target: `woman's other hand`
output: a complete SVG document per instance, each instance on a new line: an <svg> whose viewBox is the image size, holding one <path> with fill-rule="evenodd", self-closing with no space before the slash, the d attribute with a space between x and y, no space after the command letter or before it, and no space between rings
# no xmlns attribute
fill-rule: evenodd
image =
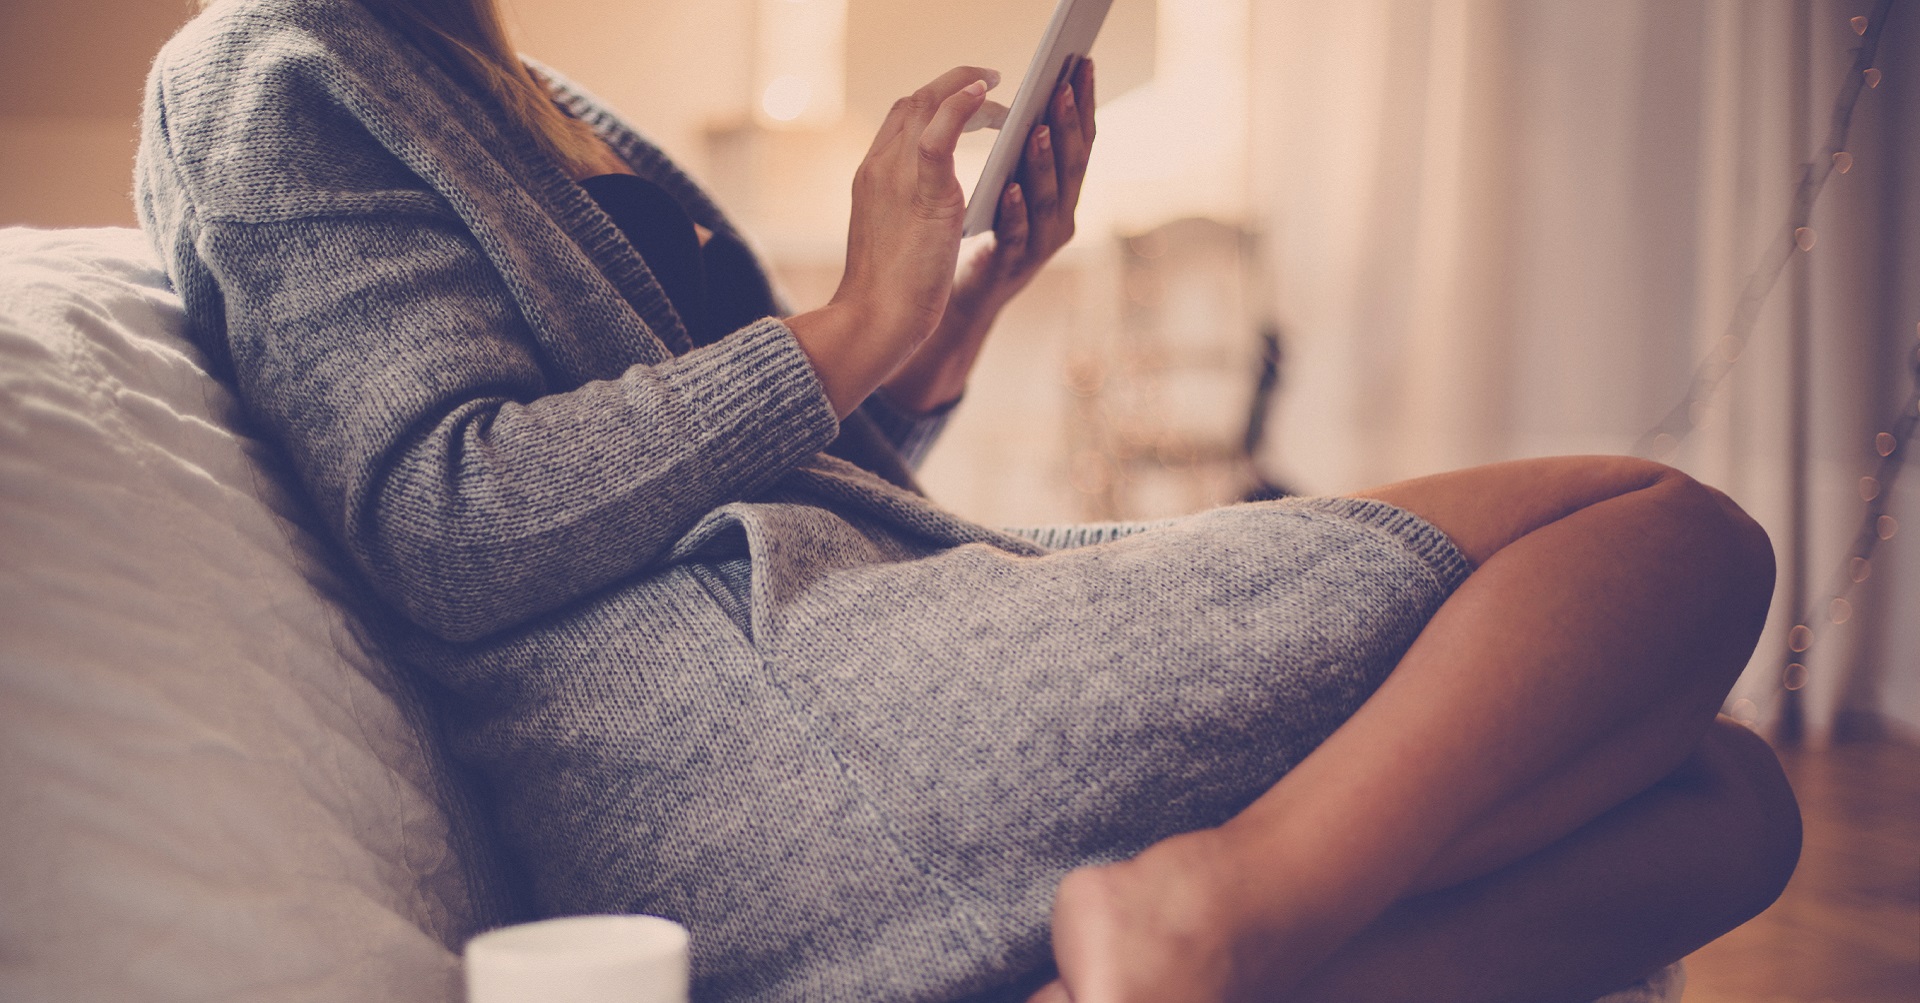
<svg viewBox="0 0 1920 1003"><path fill-rule="evenodd" d="M1073 237L1075 217L1095 135L1093 63L1082 59L1068 79L1063 81L1051 101L1046 121L1035 128L1028 141L1017 183L1009 185L1002 194L995 225L993 242L971 257L956 286L955 299L965 298L998 308L1020 291L1049 259Z"/></svg>
<svg viewBox="0 0 1920 1003"><path fill-rule="evenodd" d="M1053 96L1046 120L1029 135L1019 176L1001 195L992 239L969 258L962 267L938 329L884 386L889 402L912 413L926 413L958 400L986 335L999 312L1073 236L1077 208L1095 134L1094 70L1091 60L1082 60Z"/></svg>
<svg viewBox="0 0 1920 1003"><path fill-rule="evenodd" d="M998 74L978 67L957 67L893 106L855 178L846 267L839 289L827 306L787 321L812 361L837 415L845 417L926 340L945 316L953 289L966 200L955 174L953 154L963 128L985 102L985 92L998 81Z"/></svg>

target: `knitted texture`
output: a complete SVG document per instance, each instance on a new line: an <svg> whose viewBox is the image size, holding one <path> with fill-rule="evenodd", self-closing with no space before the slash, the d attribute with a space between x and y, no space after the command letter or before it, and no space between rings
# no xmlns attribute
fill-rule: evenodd
<svg viewBox="0 0 1920 1003"><path fill-rule="evenodd" d="M1044 969L1051 888L1069 866L1126 855L1167 834L1223 820L1271 784L1365 699L1467 568L1445 536L1404 512L1369 501L1310 500L1226 509L1171 524L1006 534L957 519L905 485L823 453L839 429L808 360L782 321L769 317L696 350L645 263L584 191L493 105L352 0L250 0L215 5L166 46L150 78L135 188L141 215L209 355L233 382L264 437L283 448L335 540L397 620L395 649L433 684L453 750L485 780L488 803L543 912L637 911L674 917L692 928L699 1000L941 1000L1015 994ZM560 101L713 231L735 230L691 180L593 100L544 70ZM938 426L874 409L860 423L915 456Z"/></svg>

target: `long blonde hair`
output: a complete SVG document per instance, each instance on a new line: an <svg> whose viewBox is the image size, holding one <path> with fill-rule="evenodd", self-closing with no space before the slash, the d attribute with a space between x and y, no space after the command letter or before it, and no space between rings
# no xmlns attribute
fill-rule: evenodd
<svg viewBox="0 0 1920 1003"><path fill-rule="evenodd" d="M548 91L520 59L512 46L497 0L339 0L361 3L404 30L447 70L484 88L515 122L531 133L542 147L572 173L583 176L605 161L608 151L586 124L568 115L555 104ZM203 8L214 0L199 0Z"/></svg>

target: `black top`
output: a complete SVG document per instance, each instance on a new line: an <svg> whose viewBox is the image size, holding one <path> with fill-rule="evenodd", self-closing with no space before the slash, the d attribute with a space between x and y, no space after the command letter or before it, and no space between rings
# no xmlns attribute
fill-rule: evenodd
<svg viewBox="0 0 1920 1003"><path fill-rule="evenodd" d="M695 345L707 345L776 311L762 284L756 280L751 253L740 240L717 232L702 247L693 220L678 201L661 186L630 174L606 174L583 179L579 183L609 216L652 271Z"/></svg>

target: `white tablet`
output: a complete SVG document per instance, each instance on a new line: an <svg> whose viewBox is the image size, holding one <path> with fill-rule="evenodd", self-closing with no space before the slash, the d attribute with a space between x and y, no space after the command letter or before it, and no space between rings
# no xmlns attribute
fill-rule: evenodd
<svg viewBox="0 0 1920 1003"><path fill-rule="evenodd" d="M969 201L963 234L969 236L991 231L1001 194L1021 162L1027 139L1046 113L1050 99L1068 70L1087 56L1114 0L1059 0L1050 23L1041 40Z"/></svg>

